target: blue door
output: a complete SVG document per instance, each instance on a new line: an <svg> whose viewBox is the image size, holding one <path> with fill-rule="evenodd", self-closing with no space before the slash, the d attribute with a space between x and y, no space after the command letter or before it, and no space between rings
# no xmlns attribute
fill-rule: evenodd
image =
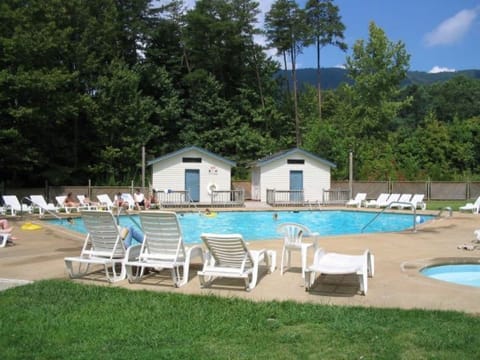
<svg viewBox="0 0 480 360"><path fill-rule="evenodd" d="M186 169L185 172L185 190L189 193L191 201L198 202L200 201L200 170L196 169Z"/></svg>
<svg viewBox="0 0 480 360"><path fill-rule="evenodd" d="M303 171L293 170L291 170L290 173L290 199L291 202L302 202L303 200Z"/></svg>

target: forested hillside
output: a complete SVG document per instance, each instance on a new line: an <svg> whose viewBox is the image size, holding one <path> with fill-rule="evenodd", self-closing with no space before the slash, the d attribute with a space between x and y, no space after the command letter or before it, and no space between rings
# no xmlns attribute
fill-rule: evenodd
<svg viewBox="0 0 480 360"><path fill-rule="evenodd" d="M433 179L437 180L480 179L480 81L478 77L461 76L434 83L421 79L410 85L409 56L403 43L389 41L382 29L371 22L368 41L358 40L346 58L346 69L335 69L334 77L342 78L346 75L349 81L339 86L332 86L329 79L316 78L313 84L299 92L302 71L295 69L295 57L304 45L335 46L346 50L342 40L344 28L333 1L308 2L305 9L292 0L277 0L267 15L263 30L257 26L258 3L250 0L197 1L195 7L186 11L181 1L161 2L162 7L153 8L160 3L148 0L31 0L27 1L3 0L0 4L0 181L5 186L28 186L86 184L89 179L96 185L139 183L141 172L141 148L145 147L148 160L190 145L196 145L237 162L234 179L248 178L248 166L252 161L280 150L299 146L338 165L332 177L345 180L348 175L348 152L354 151L355 179ZM265 32L268 46L279 54L280 62L266 55L265 49L254 40L259 32ZM296 82L277 76L281 70L291 73Z"/></svg>
<svg viewBox="0 0 480 360"><path fill-rule="evenodd" d="M415 85L428 85L440 82L444 82L456 77L465 77L480 80L480 70L460 70L462 71L450 72L430 73L418 71L408 71L406 77L401 83L402 86ZM335 89L344 84L352 84L353 82L348 76L348 72L346 69L338 68L321 68L322 89ZM297 80L300 88L304 90L307 85L316 86L316 74L317 70L312 68L303 68L297 70ZM277 75L279 77L291 80L291 71L280 70Z"/></svg>

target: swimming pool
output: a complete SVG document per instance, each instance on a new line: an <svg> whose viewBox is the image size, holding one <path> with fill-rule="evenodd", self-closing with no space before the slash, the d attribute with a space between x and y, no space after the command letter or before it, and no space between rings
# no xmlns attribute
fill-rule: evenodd
<svg viewBox="0 0 480 360"><path fill-rule="evenodd" d="M428 267L421 270L421 273L426 276L439 280L458 284L463 285L475 287L480 287L480 264L452 264L448 265L440 265Z"/></svg>
<svg viewBox="0 0 480 360"><path fill-rule="evenodd" d="M336 210L322 211L308 210L306 211L237 211L219 212L213 217L204 216L197 213L190 213L180 214L179 218L186 243L200 243L200 233L208 232L215 233L239 233L243 235L244 239L250 241L257 240L278 239L280 235L276 231L276 227L282 222L294 222L306 225L313 232L317 232L322 236L353 234L361 233L363 228L372 221L362 233L389 232L402 231L413 227L413 216L409 214L384 213L373 220L378 214L377 212L365 212ZM53 223L81 233L86 233L82 218L76 218L72 224L59 220L49 220ZM120 224L124 226L130 225L134 222L139 223L138 215L120 216ZM423 221L429 221L433 216L422 216Z"/></svg>

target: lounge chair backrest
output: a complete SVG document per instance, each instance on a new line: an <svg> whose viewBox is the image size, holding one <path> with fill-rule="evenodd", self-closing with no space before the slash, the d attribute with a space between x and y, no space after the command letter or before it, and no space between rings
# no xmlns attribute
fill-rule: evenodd
<svg viewBox="0 0 480 360"><path fill-rule="evenodd" d="M141 256L155 257L156 254L159 257L174 258L178 260L183 260L185 257L185 250L181 228L176 213L169 211L158 211L154 212L140 212L140 219L145 238L142 245Z"/></svg>
<svg viewBox="0 0 480 360"><path fill-rule="evenodd" d="M244 241L242 235L238 234L202 234L201 238L211 256L214 258L216 267L239 269L241 271L247 270L253 267L253 260L245 242Z"/></svg>
<svg viewBox="0 0 480 360"><path fill-rule="evenodd" d="M395 202L399 201L399 199L401 195L398 193L394 193L390 194L387 200L386 199L387 204L392 203L390 202Z"/></svg>
<svg viewBox="0 0 480 360"><path fill-rule="evenodd" d="M378 203L385 203L388 199L390 195L387 193L381 193L378 197L376 201Z"/></svg>
<svg viewBox="0 0 480 360"><path fill-rule="evenodd" d="M424 194L414 194L411 200L409 201L416 206L419 203L423 202L424 196Z"/></svg>
<svg viewBox="0 0 480 360"><path fill-rule="evenodd" d="M120 232L112 213L103 211L82 211L81 215L88 233L89 239L91 241L92 247L91 253L96 256L103 256L115 258L124 258L126 250L120 235Z"/></svg>
<svg viewBox="0 0 480 360"><path fill-rule="evenodd" d="M401 202L410 202L411 198L412 198L412 194L402 194L399 199L398 201Z"/></svg>
<svg viewBox="0 0 480 360"><path fill-rule="evenodd" d="M128 203L128 204L130 208L134 208L135 206L135 202L133 196L129 193L122 193L121 196L122 200Z"/></svg>
<svg viewBox="0 0 480 360"><path fill-rule="evenodd" d="M107 206L109 208L113 207L113 202L110 198L108 194L101 194L97 195L97 198L100 203Z"/></svg>
<svg viewBox="0 0 480 360"><path fill-rule="evenodd" d="M21 211L22 209L21 205L16 195L3 195L2 197L4 202L6 206L11 208L15 210L16 211Z"/></svg>
<svg viewBox="0 0 480 360"><path fill-rule="evenodd" d="M355 201L362 201L366 200L367 193L357 193L355 199Z"/></svg>
<svg viewBox="0 0 480 360"><path fill-rule="evenodd" d="M65 199L66 201L66 196L64 195L62 196L56 196L56 200L58 204L58 206L63 207L64 205Z"/></svg>
<svg viewBox="0 0 480 360"><path fill-rule="evenodd" d="M88 205L86 204L85 203L85 196L83 195L77 195L77 199L78 199L80 204L83 205Z"/></svg>
<svg viewBox="0 0 480 360"><path fill-rule="evenodd" d="M277 227L276 231L284 236L284 245L289 246L293 245L298 246L302 243L304 236L308 236L311 232L306 226L300 224L294 223L282 223Z"/></svg>
<svg viewBox="0 0 480 360"><path fill-rule="evenodd" d="M49 207L43 195L31 195L30 198L33 203L38 206L44 209L50 208Z"/></svg>
<svg viewBox="0 0 480 360"><path fill-rule="evenodd" d="M474 203L474 207L479 208L480 206L480 196L479 196Z"/></svg>

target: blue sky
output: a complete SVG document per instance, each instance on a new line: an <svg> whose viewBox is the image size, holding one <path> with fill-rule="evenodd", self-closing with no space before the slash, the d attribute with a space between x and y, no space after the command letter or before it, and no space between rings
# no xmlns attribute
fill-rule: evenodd
<svg viewBox="0 0 480 360"><path fill-rule="evenodd" d="M383 30L391 42L403 41L410 56L410 70L433 72L472 69L480 69L480 0L336 0L335 4L339 7L342 21L346 27L344 35L350 49L345 53L333 47L325 47L321 53L321 67L332 67L339 66L345 63L346 55L351 55L351 49L356 40L361 39L368 40L368 25L372 21ZM299 67L316 67L316 57L314 49L307 49L299 59ZM298 2L302 7L305 1Z"/></svg>
<svg viewBox="0 0 480 360"><path fill-rule="evenodd" d="M342 21L346 27L344 35L350 49L345 53L330 45L321 50L321 67L333 67L342 66L345 62L346 56L351 55L351 49L356 40L363 39L368 41L368 28L371 21L383 30L390 41L394 42L401 41L405 44L407 52L411 55L410 62L410 70L431 72L464 70L469 69L480 69L480 0L335 0L334 3L339 7ZM303 54L299 57L297 67L301 68L316 67L315 48L305 50ZM270 8L274 0L258 0L262 14L259 20L263 24L263 16ZM185 4L192 6L196 0L185 0ZM304 7L306 0L297 0L299 6Z"/></svg>

